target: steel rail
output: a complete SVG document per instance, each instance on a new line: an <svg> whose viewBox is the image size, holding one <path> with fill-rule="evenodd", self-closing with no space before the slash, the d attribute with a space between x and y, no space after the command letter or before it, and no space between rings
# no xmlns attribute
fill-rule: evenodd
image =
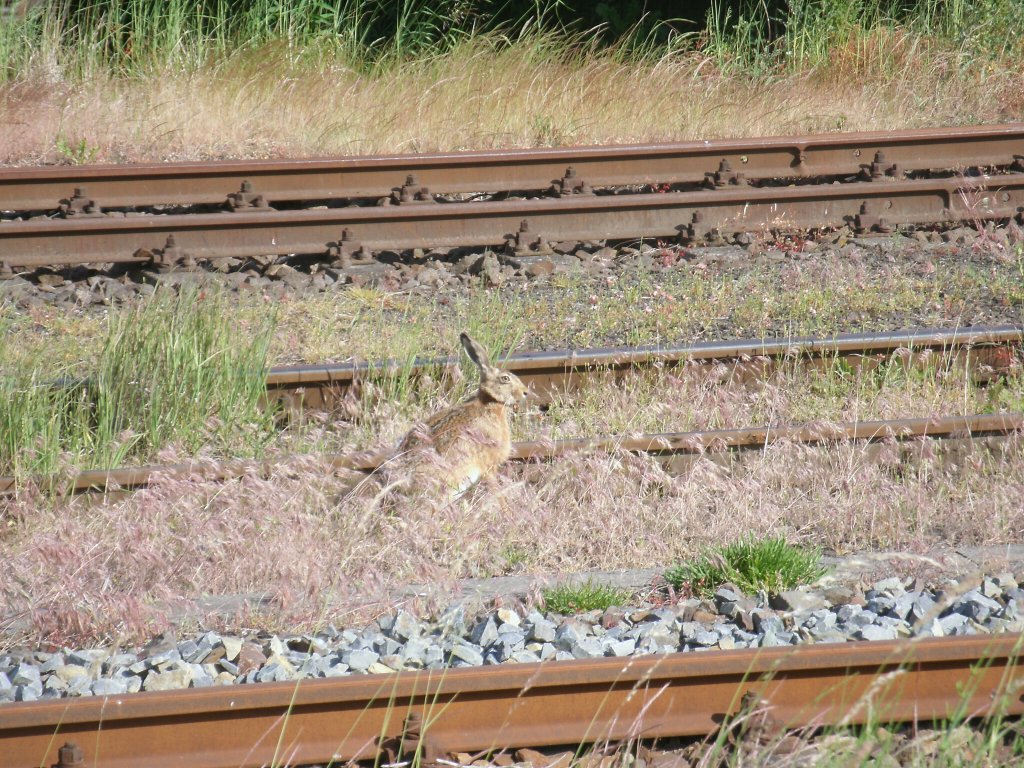
<svg viewBox="0 0 1024 768"><path fill-rule="evenodd" d="M0 260L7 268L103 262L148 263L162 254L185 253L194 258L241 257L264 254L322 254L355 242L374 251L429 246L499 245L517 237L520 242L567 239L693 238L714 230L729 231L849 226L865 231L884 231L903 224L1011 218L1024 213L1024 172L988 178L991 189L981 189L981 182L952 178L770 188L730 187L709 191L611 196L582 196L513 201L263 212L55 219L13 221L0 224Z"/></svg>
<svg viewBox="0 0 1024 768"><path fill-rule="evenodd" d="M8 168L0 170L0 210L51 210L80 187L101 206L120 207L153 204L221 203L248 181L268 202L382 197L405 183L407 175L415 175L417 184L436 192L453 193L544 189L573 167L578 179L596 187L653 183L700 183L724 161L748 179L845 175L876 171L884 174L897 165L903 170L950 169L1010 165L1024 153L1024 124L992 126L700 141L659 144L488 151L423 155L359 156L291 161L246 161ZM872 168L879 151L884 157Z"/></svg>
<svg viewBox="0 0 1024 768"><path fill-rule="evenodd" d="M685 469L695 457L729 451L758 450L777 443L788 442L811 446L831 445L847 441L878 443L885 441L907 442L927 438L942 440L1007 440L1024 429L1024 413L990 414L836 423L825 422L732 429L648 434L644 435L514 442L510 459L514 462L549 461L565 455L624 452L647 455L656 459L671 473ZM389 453L362 452L353 454L291 457L269 460L198 460L166 465L83 471L70 478L36 478L33 483L43 487L51 485L61 493L116 492L143 488L156 478L181 478L222 482L252 474L268 477L296 458L311 460L327 471L376 472L392 457ZM15 494L21 485L15 477L0 477L0 496Z"/></svg>
<svg viewBox="0 0 1024 768"><path fill-rule="evenodd" d="M1006 373L1014 363L1014 349L1024 343L1024 326L999 326L950 329L915 329L891 332L843 334L828 338L814 337L699 342L694 344L574 349L511 353L500 364L518 376L530 387L533 402L548 402L553 394L575 390L586 377L599 372L621 375L639 368L665 368L691 363L726 362L738 367L736 377L761 374L780 360L819 361L839 357L854 366L879 359L903 348L916 355L935 353L945 354L977 370L989 367L994 374ZM333 404L358 380L396 375L416 377L429 373L445 378L459 366L459 358L417 359L410 364L395 360L275 367L266 377L268 399L284 402L290 408L318 409Z"/></svg>
<svg viewBox="0 0 1024 768"><path fill-rule="evenodd" d="M685 653L376 675L24 703L0 705L0 749L6 768L35 768L62 762L61 746L83 768L179 768L238 768L274 764L321 764L373 758L381 753L379 740L389 737L427 762L454 752L709 735L742 709L744 698L759 700L763 712L783 729L886 722L929 722L959 717L995 717L1024 715L1018 659L1024 638L1019 635L991 635ZM418 734L403 729L409 714L421 722Z"/></svg>

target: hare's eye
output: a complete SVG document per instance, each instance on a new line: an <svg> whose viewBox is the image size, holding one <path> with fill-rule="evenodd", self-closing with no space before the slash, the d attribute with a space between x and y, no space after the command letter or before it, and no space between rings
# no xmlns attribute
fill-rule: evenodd
<svg viewBox="0 0 1024 768"><path fill-rule="evenodd" d="M508 383L512 380L509 374L504 374L501 378L502 383L503 382Z"/></svg>

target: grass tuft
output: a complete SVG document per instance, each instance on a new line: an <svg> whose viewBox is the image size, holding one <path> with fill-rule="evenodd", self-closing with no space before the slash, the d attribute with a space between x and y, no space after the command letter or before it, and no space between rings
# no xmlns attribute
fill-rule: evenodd
<svg viewBox="0 0 1024 768"><path fill-rule="evenodd" d="M598 583L590 579L580 584L565 584L542 590L543 605L548 611L568 615L584 613L594 610L604 611L615 605L623 605L631 599L632 593L628 590Z"/></svg>
<svg viewBox="0 0 1024 768"><path fill-rule="evenodd" d="M820 553L791 545L782 537L759 540L751 536L728 545L706 550L696 559L676 565L665 572L664 579L678 591L686 588L703 597L710 597L722 583L731 582L748 594L763 591L776 593L813 581L823 574L824 570L820 564Z"/></svg>
<svg viewBox="0 0 1024 768"><path fill-rule="evenodd" d="M0 394L6 405L0 412L0 473L24 477L31 474L51 474L64 467L114 467L126 461L153 459L158 451L172 445L194 454L206 447L238 455L257 455L273 434L273 411L261 407L274 314L248 324L235 322L226 295L184 288L179 294L159 292L130 311L111 315L95 363L73 371L48 365L44 351L28 365L15 351L0 345Z"/></svg>

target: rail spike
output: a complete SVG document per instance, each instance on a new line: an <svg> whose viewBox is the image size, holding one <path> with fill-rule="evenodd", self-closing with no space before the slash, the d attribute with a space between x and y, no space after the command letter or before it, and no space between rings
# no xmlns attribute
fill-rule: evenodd
<svg viewBox="0 0 1024 768"><path fill-rule="evenodd" d="M704 187L708 189L720 189L730 185L737 186L746 186L748 183L745 173L733 170L731 164L727 158L723 158L720 162L717 171L705 173Z"/></svg>
<svg viewBox="0 0 1024 768"><path fill-rule="evenodd" d="M407 760L414 764L418 761L421 766L436 765L445 752L428 734L424 734L424 726L422 716L419 712L409 712L404 721L401 733L393 736L379 737L377 742L384 764L396 764Z"/></svg>
<svg viewBox="0 0 1024 768"><path fill-rule="evenodd" d="M428 187L420 185L417 177L413 174L408 174L403 185L392 188L390 197L382 199L383 204L389 205L428 204L436 202Z"/></svg>
<svg viewBox="0 0 1024 768"><path fill-rule="evenodd" d="M373 261L372 253L357 240L352 230L348 227L344 227L340 237L336 242L327 244L326 255L334 260L333 266L343 268L349 267L354 263L367 263Z"/></svg>
<svg viewBox="0 0 1024 768"><path fill-rule="evenodd" d="M61 200L59 206L60 215L64 218L80 217L87 218L97 218L105 216L101 207L96 201L88 197L86 187L76 187L71 197Z"/></svg>
<svg viewBox="0 0 1024 768"><path fill-rule="evenodd" d="M140 248L133 253L134 257L141 260L148 259L160 271L170 271L181 267L191 272L198 269L198 264L190 252L178 245L174 235L169 233L163 248L148 249Z"/></svg>
<svg viewBox="0 0 1024 768"><path fill-rule="evenodd" d="M79 747L77 743L68 741L58 749L58 762L54 764L53 768L86 768L83 750Z"/></svg>
<svg viewBox="0 0 1024 768"><path fill-rule="evenodd" d="M547 254L553 252L545 239L531 230L527 219L523 219L520 224L519 230L511 235L506 235L506 250L515 256L521 256Z"/></svg>
<svg viewBox="0 0 1024 768"><path fill-rule="evenodd" d="M256 192L254 186L250 180L246 179L241 184L240 191L228 194L224 206L230 211L260 212L273 210L265 198L263 194Z"/></svg>
<svg viewBox="0 0 1024 768"><path fill-rule="evenodd" d="M554 197L567 197L575 195L594 195L593 189L587 181L579 177L575 166L568 166L562 178L553 180L551 186L547 189L547 194Z"/></svg>

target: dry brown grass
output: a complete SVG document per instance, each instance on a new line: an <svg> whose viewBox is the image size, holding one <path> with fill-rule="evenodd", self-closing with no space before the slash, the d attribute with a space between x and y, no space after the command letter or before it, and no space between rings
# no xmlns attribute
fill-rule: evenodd
<svg viewBox="0 0 1024 768"><path fill-rule="evenodd" d="M433 583L437 600L445 601L456 579L501 574L512 569L530 574L665 565L709 546L748 536L780 535L841 551L871 548L919 549L938 543L953 545L1019 541L1024 525L1024 445L1018 440L1005 455L975 454L952 466L933 459L928 444L919 447L920 463L903 463L894 448L880 464L867 459L862 446L847 445L821 451L779 444L750 456L733 472L704 459L682 477L670 477L652 459L627 455L571 457L529 472L511 465L491 484L458 503L350 492L352 478L324 476L313 462L295 461L270 478L249 477L226 484L167 480L122 500L93 505L25 496L3 511L9 522L0 535L0 558L5 564L0 613L26 620L31 635L66 641L138 637L167 625L167 610L207 594L261 593L270 597L274 615L248 619L265 627L295 631L352 622L386 606L394 590L407 583ZM247 625L244 617L225 626ZM225 624L212 615L206 624Z"/></svg>
<svg viewBox="0 0 1024 768"><path fill-rule="evenodd" d="M389 66L365 75L331 59L314 66L292 62L287 52L270 49L190 71L158 71L139 79L118 79L96 72L83 79L65 73L52 61L38 60L18 81L0 90L0 124L17 127L0 133L0 159L11 164L68 161L57 149L59 137L74 147L82 140L100 162L385 153L736 137L1009 121L1024 116L1024 90L1017 67L997 61L961 69L952 53L900 41L872 40L836 54L830 67L811 72L758 78L716 70L713 60L693 51L646 61L624 61L613 52L583 53L567 50L555 40L530 40L502 48L493 39L477 37L438 57Z"/></svg>
<svg viewBox="0 0 1024 768"><path fill-rule="evenodd" d="M946 415L964 415L1003 410L1019 410L1024 401L1024 379L1012 375L1004 386L989 388L977 385L963 366L952 363L947 356L926 354L912 359L907 350L900 350L895 357L878 365L854 369L842 360L825 361L809 369L797 360L783 362L763 379L742 375L731 364L688 364L682 368L641 373L616 380L614 376L598 377L580 391L557 395L542 419L519 427L520 439L536 438L539 430L544 437L559 438L608 434L633 434L672 431L740 428L751 425L786 424L820 421L861 421Z"/></svg>

